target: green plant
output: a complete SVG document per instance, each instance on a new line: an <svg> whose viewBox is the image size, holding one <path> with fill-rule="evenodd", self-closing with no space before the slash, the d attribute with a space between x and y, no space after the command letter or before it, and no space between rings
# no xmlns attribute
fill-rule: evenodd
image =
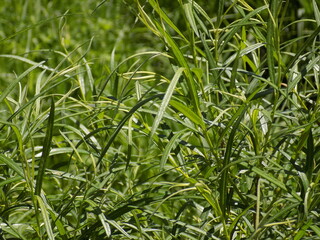
<svg viewBox="0 0 320 240"><path fill-rule="evenodd" d="M20 27L1 28L0 80L2 84L0 99L1 118L0 159L0 222L2 239L257 239L316 239L320 238L319 213L319 43L320 21L319 5L315 0L305 3L274 0L268 2L242 1L160 1L154 0L112 1L73 3L67 7L60 1L44 3L35 0L15 3L14 13L9 18ZM1 12L8 15L10 4L5 0ZM30 6L38 6L33 13Z"/></svg>

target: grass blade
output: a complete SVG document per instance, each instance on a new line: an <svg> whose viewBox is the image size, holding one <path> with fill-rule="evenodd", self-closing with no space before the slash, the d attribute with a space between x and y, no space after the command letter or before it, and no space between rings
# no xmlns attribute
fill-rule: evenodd
<svg viewBox="0 0 320 240"><path fill-rule="evenodd" d="M258 8L254 10L247 15L242 19L234 26L232 26L231 30L224 35L219 39L218 46L220 46L219 49L220 52L224 51L226 46L231 40L232 38L247 21L254 16L260 12L268 8L267 4L263 6Z"/></svg>
<svg viewBox="0 0 320 240"><path fill-rule="evenodd" d="M43 180L44 173L46 168L46 163L49 156L51 144L52 139L54 122L55 108L55 104L52 97L51 99L51 106L49 116L48 118L47 129L43 144L42 156L41 157L39 165L38 172L36 179L35 194L36 195L40 196Z"/></svg>
<svg viewBox="0 0 320 240"><path fill-rule="evenodd" d="M199 37L199 32L195 21L193 9L194 8L192 3L185 3L184 5L183 3L183 8L185 12L187 18L195 34Z"/></svg>
<svg viewBox="0 0 320 240"><path fill-rule="evenodd" d="M224 156L223 163L223 173L222 173L219 186L220 190L220 202L222 213L224 218L226 217L227 201L228 187L227 189L229 170L225 167L229 165L231 158L233 146L233 143L235 136L236 133L244 115L248 107L248 105L244 104L237 112L235 115L237 118L236 122L233 124L232 129L229 136Z"/></svg>
<svg viewBox="0 0 320 240"><path fill-rule="evenodd" d="M160 107L153 124L150 135L150 140L156 131L160 123L168 105L170 101L176 86L180 77L181 77L182 73L184 70L183 68L179 68L176 72L169 85L164 96Z"/></svg>
<svg viewBox="0 0 320 240"><path fill-rule="evenodd" d="M307 48L311 45L312 45L312 41L317 37L320 32L320 24L309 37L305 41L302 46L300 46L298 51L295 55L287 65L286 73L291 69L295 62L296 62L306 49Z"/></svg>
<svg viewBox="0 0 320 240"><path fill-rule="evenodd" d="M107 152L114 140L126 122L140 107L156 98L161 98L165 95L163 94L158 94L143 100L142 100L135 105L124 117L120 122L117 127L113 133L110 137L107 143L103 149L102 150L96 164L98 166L102 160L104 156Z"/></svg>
<svg viewBox="0 0 320 240"><path fill-rule="evenodd" d="M172 99L170 102L170 105L176 109L184 115L190 120L197 126L199 126L203 128L201 129L205 129L205 125L202 119L189 108L187 107L183 104L177 101Z"/></svg>
<svg viewBox="0 0 320 240"><path fill-rule="evenodd" d="M309 131L309 135L307 141L306 155L305 174L306 174L309 181L310 182L312 182L312 177L314 169L314 140L312 130L312 128L310 128Z"/></svg>
<svg viewBox="0 0 320 240"><path fill-rule="evenodd" d="M312 223L311 218L306 224L302 226L296 235L295 234L294 240L299 240L303 238L305 236L306 232L309 228Z"/></svg>
<svg viewBox="0 0 320 240"><path fill-rule="evenodd" d="M24 72L9 85L2 93L0 97L0 102L2 102L7 96L15 87L20 81L32 71L42 65L42 64L46 62L44 61L41 62L36 64L28 69ZM1 54L0 56L1 58Z"/></svg>
<svg viewBox="0 0 320 240"><path fill-rule="evenodd" d="M315 225L311 225L310 228L316 233L319 238L320 236L320 228L319 227Z"/></svg>
<svg viewBox="0 0 320 240"><path fill-rule="evenodd" d="M163 20L175 31L187 42L188 42L187 38L185 37L179 29L179 28L175 26L175 25L165 13L161 8L158 3L154 0L149 0L149 2L156 12L158 13L162 20Z"/></svg>
<svg viewBox="0 0 320 240"><path fill-rule="evenodd" d="M37 201L41 210L41 215L42 213L43 220L46 230L48 237L48 239L52 240L56 239L55 238L53 234L53 231L51 226L49 217L47 209L41 197L36 195Z"/></svg>
<svg viewBox="0 0 320 240"><path fill-rule="evenodd" d="M270 79L272 83L278 85L276 82L275 64L274 53L277 52L277 48L276 44L277 40L277 31L278 31L276 23L277 19L276 13L277 11L278 0L272 0L269 5L271 5L269 11L269 17L267 27L267 39L266 37L267 44L267 60Z"/></svg>
<svg viewBox="0 0 320 240"><path fill-rule="evenodd" d="M16 163L11 159L2 154L0 154L0 161L1 161L17 173L20 177L24 178L24 173L22 168Z"/></svg>
<svg viewBox="0 0 320 240"><path fill-rule="evenodd" d="M179 132L174 134L174 135L170 140L168 144L166 146L163 152L160 162L160 168L163 169L165 165L171 151L171 150L179 137L188 129L185 129Z"/></svg>
<svg viewBox="0 0 320 240"><path fill-rule="evenodd" d="M252 170L254 172L261 176L263 178L274 184L282 189L286 191L288 191L284 183L280 181L274 177L270 175L264 171L256 167L253 167Z"/></svg>

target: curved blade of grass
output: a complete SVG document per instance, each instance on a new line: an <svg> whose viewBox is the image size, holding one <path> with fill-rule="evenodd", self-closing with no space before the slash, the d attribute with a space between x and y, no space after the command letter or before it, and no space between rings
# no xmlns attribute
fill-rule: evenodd
<svg viewBox="0 0 320 240"><path fill-rule="evenodd" d="M101 209L97 206L96 202L95 202L91 200L87 199L86 202L92 206L94 210L95 213L97 214L100 221L105 231L107 237L109 238L111 236L111 232L110 225L109 225L105 216Z"/></svg>
<svg viewBox="0 0 320 240"><path fill-rule="evenodd" d="M312 177L314 169L314 140L312 130L312 128L310 128L308 135L306 152L306 156L305 173L306 174L309 181L310 182L312 181Z"/></svg>
<svg viewBox="0 0 320 240"><path fill-rule="evenodd" d="M270 4L268 24L267 25L267 39L266 37L267 45L267 59L269 74L271 82L277 85L276 80L275 66L274 53L277 49L276 48L277 29L276 22L275 22L277 17L276 14L278 10L276 9L277 7L278 1L276 0L272 0Z"/></svg>
<svg viewBox="0 0 320 240"><path fill-rule="evenodd" d="M319 227L315 225L311 225L310 228L316 233L319 238L320 236L320 228Z"/></svg>
<svg viewBox="0 0 320 240"><path fill-rule="evenodd" d="M132 239L132 236L129 235L116 221L112 220L110 220L106 219L107 223L113 226L117 229L125 236L129 239Z"/></svg>
<svg viewBox="0 0 320 240"><path fill-rule="evenodd" d="M50 149L51 145L53 130L54 123L55 105L55 104L52 97L51 100L51 106L48 121L46 134L44 139L43 146L42 155L39 164L38 173L36 178L35 195L41 196L40 195L42 186L43 178L46 166L47 159L49 158Z"/></svg>
<svg viewBox="0 0 320 240"><path fill-rule="evenodd" d="M0 183L0 187L1 187L7 184L19 181L23 179L21 176L17 176L15 177L10 177L9 179L1 181Z"/></svg>
<svg viewBox="0 0 320 240"><path fill-rule="evenodd" d="M24 72L8 86L3 92L0 97L0 102L2 102L7 96L22 79L26 76L32 71L42 65L46 61L43 61L39 63L34 63L35 65L31 67ZM1 54L0 56L1 58Z"/></svg>
<svg viewBox="0 0 320 240"><path fill-rule="evenodd" d="M301 227L297 234L295 235L294 240L299 240L303 238L305 236L306 232L310 227L312 223L312 221L310 218L307 223Z"/></svg>
<svg viewBox="0 0 320 240"><path fill-rule="evenodd" d="M250 93L250 94L247 98L247 103L244 103L232 117L230 121L228 123L224 130L221 134L218 141L218 144L220 144L225 135L234 124L237 120L239 116L240 115L241 115L244 110L244 107L246 110L249 106L248 104L249 102L265 96L273 92L273 88L272 91L271 91L267 89L266 91L260 91L263 89L268 85L265 84L261 84L254 92Z"/></svg>
<svg viewBox="0 0 320 240"><path fill-rule="evenodd" d="M236 239L232 237L234 236L233 235L236 230L236 228L237 224L242 217L247 214L247 213L250 209L254 207L255 203L252 204L245 209L238 215L237 216L232 222L230 226L231 231L230 233L231 239Z"/></svg>
<svg viewBox="0 0 320 240"><path fill-rule="evenodd" d="M213 78L214 80L213 84L216 84L216 80L218 79L218 74L216 70L212 70L217 68L217 65L212 53L211 52L205 38L204 34L201 33L200 36L202 44L204 48L208 63L209 63L209 69L211 69L211 72L213 74Z"/></svg>
<svg viewBox="0 0 320 240"><path fill-rule="evenodd" d="M53 89L54 89L59 85L69 80L71 78L66 78L49 87L49 88L42 91L37 95L35 96L23 105L16 111L7 119L8 122L15 118L15 117L30 105L34 103L37 99ZM0 128L1 131L5 126L6 125L2 125ZM74 76L69 76L72 77Z"/></svg>
<svg viewBox="0 0 320 240"><path fill-rule="evenodd" d="M205 184L201 182L197 182L195 185L195 186L199 192L207 201L212 207L214 211L216 217L221 217L222 213L220 206L216 198L213 194L210 188ZM189 181L194 181L194 180L190 178Z"/></svg>
<svg viewBox="0 0 320 240"><path fill-rule="evenodd" d="M168 144L166 146L162 155L160 162L160 168L162 171L165 165L172 148L173 148L173 147L177 140L187 129L185 129L179 132L174 134L174 135L170 140Z"/></svg>
<svg viewBox="0 0 320 240"><path fill-rule="evenodd" d="M256 231L252 234L248 240L255 239L260 232L265 229L265 226L266 224L274 222L276 219L285 214L289 214L292 209L298 207L300 204L300 202L297 203L294 203L282 209L277 213L273 216L269 218L268 219L269 215L268 213L261 221Z"/></svg>
<svg viewBox="0 0 320 240"><path fill-rule="evenodd" d="M0 220L2 220L0 224L1 230L1 237L6 233L10 234L10 236L13 236L17 238L12 238L10 239L15 239L28 240L22 235L21 235L14 225L9 222L2 219ZM4 226L2 225L3 223L4 225ZM2 239L4 239L3 237Z"/></svg>
<svg viewBox="0 0 320 240"><path fill-rule="evenodd" d="M256 167L253 167L252 170L254 172L261 176L263 178L274 184L282 189L286 191L288 191L286 185L282 182L277 179L264 171Z"/></svg>
<svg viewBox="0 0 320 240"><path fill-rule="evenodd" d="M158 13L162 20L163 20L175 31L187 42L189 42L185 36L182 33L179 29L179 28L175 26L175 25L166 14L161 8L158 3L154 0L149 0L150 5L154 8L154 10Z"/></svg>
<svg viewBox="0 0 320 240"><path fill-rule="evenodd" d="M199 13L205 18L212 28L214 28L214 24L213 26L212 21L211 19L206 12L198 3L193 0L188 0L189 4L192 4L193 9L197 10L198 14Z"/></svg>
<svg viewBox="0 0 320 240"><path fill-rule="evenodd" d="M61 238L62 240L66 240L68 239L67 236L67 232L62 222L58 217L56 212L54 212L51 208L47 208L47 210L49 213L52 220L53 223L54 221L55 228L56 226L58 230Z"/></svg>
<svg viewBox="0 0 320 240"><path fill-rule="evenodd" d="M164 96L157 115L156 115L151 131L150 136L150 138L151 140L160 123L173 94L174 91L180 77L181 77L182 73L184 70L184 68L179 68L176 72L169 85Z"/></svg>
<svg viewBox="0 0 320 240"><path fill-rule="evenodd" d="M288 64L287 65L286 64L287 68L285 72L286 73L290 70L298 58L302 55L306 48L312 45L312 41L317 37L320 32L320 24L315 30L307 39L302 46L300 46L298 51Z"/></svg>
<svg viewBox="0 0 320 240"><path fill-rule="evenodd" d="M199 106L199 99L197 94L195 81L192 75L192 73L188 64L188 63L183 54L180 50L177 44L171 36L162 28L160 24L156 22L156 24L158 28L161 32L168 45L171 49L176 61L180 66L184 68L184 73L186 78L186 82L189 90L188 93L190 96L191 102L194 108L195 113L200 117L201 113Z"/></svg>
<svg viewBox="0 0 320 240"><path fill-rule="evenodd" d="M232 38L247 21L252 17L262 11L268 8L267 4L263 6L258 8L254 10L247 15L240 21L234 26L232 26L232 29L222 37L219 40L218 46L220 46L219 50L220 52L224 50L225 50L225 46L229 43Z"/></svg>
<svg viewBox="0 0 320 240"><path fill-rule="evenodd" d="M189 23L191 26L195 34L199 37L199 32L195 21L193 9L193 4L191 3L186 3L182 5Z"/></svg>
<svg viewBox="0 0 320 240"><path fill-rule="evenodd" d="M110 237L111 235L111 231L110 226L107 221L107 220L102 212L98 215L101 222L105 231L107 237Z"/></svg>
<svg viewBox="0 0 320 240"><path fill-rule="evenodd" d="M116 137L124 125L127 120L132 116L132 114L136 112L140 107L156 98L161 98L165 95L163 94L159 94L155 95L139 102L129 111L119 123L117 127L113 133L110 137L107 143L100 153L100 157L98 158L96 166L98 166L102 160L104 156L110 147Z"/></svg>
<svg viewBox="0 0 320 240"><path fill-rule="evenodd" d="M195 124L201 127L203 128L201 129L205 129L205 125L202 119L189 108L187 107L183 104L177 101L172 99L171 101L170 99L170 105L176 109L180 112Z"/></svg>
<svg viewBox="0 0 320 240"><path fill-rule="evenodd" d="M100 88L99 87L100 91L97 97L98 100L101 96L103 92L107 85L114 75L122 65L129 61L129 60L134 58L136 57L153 54L154 56L152 57L160 56L164 56L170 58L167 54L159 52L151 51L149 52L138 53L133 55L132 55L125 59L116 66L109 75L103 83L101 87Z"/></svg>
<svg viewBox="0 0 320 240"><path fill-rule="evenodd" d="M249 107L249 103L245 103L244 103L233 116L232 119L231 119L223 132L220 137L219 142L221 142L222 138L225 134L228 129L232 128L229 136L223 161L222 166L223 171L221 177L219 186L220 192L220 203L224 218L225 216L225 212L227 204L227 196L228 190L227 185L229 172L227 166L229 166L231 158L233 146L234 138L243 117L245 113ZM262 85L253 92L247 99L248 102L249 102L254 99L256 99L256 95L260 93L260 90L264 88L264 85Z"/></svg>
<svg viewBox="0 0 320 240"><path fill-rule="evenodd" d="M236 112L238 113L234 114L238 117L236 121L233 125L228 140L224 157L223 162L223 168L224 170L221 176L219 187L220 189L220 202L222 213L224 218L226 217L227 201L228 188L227 187L229 171L226 167L230 163L232 152L232 151L234 144L234 138L240 124L245 113L246 112L249 105L245 104Z"/></svg>
<svg viewBox="0 0 320 240"><path fill-rule="evenodd" d="M41 210L41 212L43 219L47 234L48 234L48 239L53 240L55 239L53 233L52 227L51 226L47 209L41 197L36 195L37 201Z"/></svg>
<svg viewBox="0 0 320 240"><path fill-rule="evenodd" d="M0 161L1 161L17 173L20 177L24 178L24 173L22 168L16 163L11 159L2 154L0 154Z"/></svg>
<svg viewBox="0 0 320 240"><path fill-rule="evenodd" d="M318 64L320 60L320 56L317 56L309 62L306 66L304 71L307 72L308 72L312 69L317 69ZM291 92L298 83L303 77L303 73L301 72L302 73L298 74L297 75L293 80L288 83L287 92Z"/></svg>
<svg viewBox="0 0 320 240"><path fill-rule="evenodd" d="M38 63L23 57L14 55L0 55L0 57L8 58L12 59L16 59L23 62L27 63L31 65L38 65ZM56 69L54 69L42 64L41 63L38 67L42 69L47 70L53 73L58 73L60 72ZM62 74L66 77L71 77L71 76L67 74ZM46 62L47 61L43 61L42 63Z"/></svg>
<svg viewBox="0 0 320 240"><path fill-rule="evenodd" d="M318 26L320 26L320 12L318 6L316 2L316 0L314 0L312 1L313 5L314 13L316 21Z"/></svg>

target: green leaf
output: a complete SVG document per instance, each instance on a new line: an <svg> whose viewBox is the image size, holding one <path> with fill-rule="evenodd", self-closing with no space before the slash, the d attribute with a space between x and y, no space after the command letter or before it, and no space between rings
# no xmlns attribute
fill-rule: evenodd
<svg viewBox="0 0 320 240"><path fill-rule="evenodd" d="M252 170L254 172L261 176L263 178L274 184L282 189L286 191L288 191L284 183L280 181L274 177L268 174L264 171L256 167L253 167Z"/></svg>
<svg viewBox="0 0 320 240"><path fill-rule="evenodd" d="M310 126L308 133L307 145L306 152L306 157L305 172L310 183L312 180L314 168L314 140L312 130L312 129Z"/></svg>
<svg viewBox="0 0 320 240"><path fill-rule="evenodd" d="M298 51L295 55L287 65L287 69L285 73L289 71L296 61L302 55L306 48L310 46L311 45L313 40L317 37L320 32L320 24L309 37L304 42L302 46L300 46ZM292 88L287 89L290 91L291 89Z"/></svg>
<svg viewBox="0 0 320 240"><path fill-rule="evenodd" d="M105 231L107 237L110 237L111 236L111 232L110 225L109 225L107 220L104 214L101 212L102 213L98 214L98 216L100 220Z"/></svg>
<svg viewBox="0 0 320 240"><path fill-rule="evenodd" d="M267 4L263 6L256 9L251 12L238 22L237 23L236 25L230 25L231 28L232 29L220 38L218 44L219 48L219 52L221 52L225 50L226 45L230 43L230 41L232 38L239 30L245 23L247 23L250 18L262 11L268 8Z"/></svg>
<svg viewBox="0 0 320 240"><path fill-rule="evenodd" d="M156 95L155 95L146 99L139 101L124 117L119 123L117 127L110 137L107 143L103 149L102 150L96 164L98 166L102 160L104 156L107 152L114 140L126 122L140 107L156 98L161 98L165 95L163 94L158 94Z"/></svg>
<svg viewBox="0 0 320 240"><path fill-rule="evenodd" d="M207 60L209 64L209 69L211 69L211 73L213 74L214 84L218 84L216 82L218 78L218 74L216 70L212 70L217 68L217 65L215 60L213 56L213 54L210 50L205 38L205 36L204 34L200 34L201 41L204 48Z"/></svg>
<svg viewBox="0 0 320 240"><path fill-rule="evenodd" d="M174 134L174 135L167 144L163 152L160 162L160 168L163 169L165 165L169 155L171 151L171 150L179 137L185 132L189 129L185 129L181 131Z"/></svg>
<svg viewBox="0 0 320 240"><path fill-rule="evenodd" d="M7 96L15 87L20 81L32 71L42 65L45 61L43 61L41 62L36 64L28 69L24 72L17 78L7 87L6 88L3 92L0 97L0 102L2 102ZM0 56L1 58L1 54Z"/></svg>
<svg viewBox="0 0 320 240"><path fill-rule="evenodd" d="M319 227L315 225L311 225L310 228L316 233L319 238L320 236L320 228Z"/></svg>
<svg viewBox="0 0 320 240"><path fill-rule="evenodd" d="M184 68L179 68L176 72L169 85L164 96L159 109L158 113L155 118L151 131L150 138L152 138L160 123L168 105L170 101L176 86L180 77L181 77L182 73L184 70Z"/></svg>
<svg viewBox="0 0 320 240"><path fill-rule="evenodd" d="M293 208L297 208L300 204L300 202L296 202L298 203L293 203L283 208L274 215L272 217L268 218L269 216L268 214L264 216L256 230L248 239L249 240L257 239L256 237L259 233L262 230L267 226L264 226L275 221L280 217L285 214L289 214L292 210Z"/></svg>
<svg viewBox="0 0 320 240"><path fill-rule="evenodd" d="M309 228L312 223L312 222L311 218L305 225L303 225L296 235L295 234L294 240L299 240L305 236L306 232Z"/></svg>
<svg viewBox="0 0 320 240"><path fill-rule="evenodd" d="M227 186L228 182L229 170L227 167L229 164L231 159L232 151L234 144L234 140L236 132L239 130L239 126L244 115L249 105L243 104L241 108L237 111L235 115L237 119L233 125L228 140L223 160L223 168L224 170L221 177L219 186L220 190L220 203L223 215L224 218L226 212L225 212L227 208L227 196L228 188Z"/></svg>
<svg viewBox="0 0 320 240"><path fill-rule="evenodd" d="M158 28L161 30L164 37L168 45L171 49L175 58L175 59L180 66L180 67L184 68L184 73L185 75L188 88L188 94L190 95L191 103L192 103L194 107L194 111L199 115L200 115L199 102L198 94L197 94L195 81L192 75L192 73L188 64L188 63L183 54L180 50L177 44L174 40L168 33L168 32L163 29L158 23L156 23Z"/></svg>
<svg viewBox="0 0 320 240"><path fill-rule="evenodd" d="M10 178L6 180L0 181L0 187L4 186L4 185L12 183L17 182L23 179L21 176L18 176L14 177L10 177Z"/></svg>
<svg viewBox="0 0 320 240"><path fill-rule="evenodd" d="M48 120L47 129L43 144L42 155L39 164L38 173L36 179L35 195L36 195L40 196L43 180L44 173L46 168L46 163L49 156L51 144L53 132L54 120L55 108L55 104L53 98L51 98L51 106Z"/></svg>
<svg viewBox="0 0 320 240"><path fill-rule="evenodd" d="M182 5L189 23L193 30L195 34L199 37L199 33L195 20L194 16L193 7L192 3L186 3Z"/></svg>
<svg viewBox="0 0 320 240"><path fill-rule="evenodd" d="M179 29L179 28L175 26L175 25L166 14L161 8L158 3L154 0L149 0L149 2L150 4L159 15L161 18L163 20L175 31L187 42L188 42L187 38L185 37Z"/></svg>
<svg viewBox="0 0 320 240"><path fill-rule="evenodd" d="M48 239L52 240L56 239L55 238L53 234L53 231L51 226L47 209L41 197L37 195L37 197L36 195L37 201L41 210L41 212L43 219L46 230L48 237Z"/></svg>
<svg viewBox="0 0 320 240"><path fill-rule="evenodd" d="M275 64L274 53L278 50L276 44L277 33L278 29L276 23L277 25L277 18L276 14L277 10L276 8L278 1L279 0L272 0L270 3L269 15L267 27L267 39L266 37L267 45L267 60L270 79L272 83L278 85L276 82L276 76L275 69L276 65Z"/></svg>
<svg viewBox="0 0 320 240"><path fill-rule="evenodd" d="M312 3L313 3L313 7L316 21L318 26L320 26L320 12L318 6L316 2L316 0L313 0Z"/></svg>
<svg viewBox="0 0 320 240"><path fill-rule="evenodd" d="M203 129L205 129L205 125L202 119L189 108L185 105L177 101L172 99L169 104L180 112L195 124L199 126Z"/></svg>
<svg viewBox="0 0 320 240"><path fill-rule="evenodd" d="M14 160L9 158L2 154L0 154L0 161L1 161L17 173L20 177L24 178L24 173L22 168L15 162L14 161Z"/></svg>

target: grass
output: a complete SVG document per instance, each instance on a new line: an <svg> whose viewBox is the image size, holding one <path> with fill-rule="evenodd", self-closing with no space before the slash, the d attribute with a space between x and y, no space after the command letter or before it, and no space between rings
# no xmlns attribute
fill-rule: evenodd
<svg viewBox="0 0 320 240"><path fill-rule="evenodd" d="M109 1L83 1L65 4L61 1L4 1L0 9L2 15L0 31L0 109L1 113L0 124L0 239L223 239L320 239L319 210L320 151L319 132L319 109L320 103L319 60L320 6L318 1L231 1L178 0L174 1L141 0Z"/></svg>

